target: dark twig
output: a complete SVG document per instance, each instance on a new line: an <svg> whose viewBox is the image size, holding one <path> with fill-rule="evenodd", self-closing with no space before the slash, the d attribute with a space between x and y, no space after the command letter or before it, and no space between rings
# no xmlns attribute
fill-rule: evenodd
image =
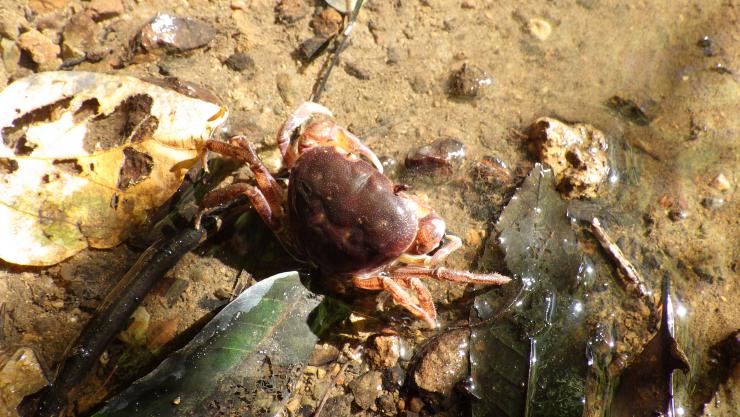
<svg viewBox="0 0 740 417"><path fill-rule="evenodd" d="M337 63L341 52L345 49L349 40L349 36L355 25L358 14L363 4L364 0L358 0L341 35L337 46L333 52L330 63L320 76L312 94L309 100L318 103L320 102L321 96L326 87L332 70Z"/></svg>
<svg viewBox="0 0 740 417"><path fill-rule="evenodd" d="M162 239L154 243L144 252L98 308L95 315L77 339L67 350L64 361L60 366L54 382L41 395L36 417L48 417L55 416L67 406L69 393L82 379L98 359L108 344L125 325L136 308L157 282L187 253L196 247L206 238L212 229L197 229L189 228L181 231L169 238Z"/></svg>
<svg viewBox="0 0 740 417"><path fill-rule="evenodd" d="M327 387L312 417L319 417L323 409L331 391L333 387L337 385L339 379L343 374L354 358L354 357L362 351L363 347L362 345L358 345L355 349L349 352L349 357L347 361L342 366L337 374L334 378L331 385Z"/></svg>

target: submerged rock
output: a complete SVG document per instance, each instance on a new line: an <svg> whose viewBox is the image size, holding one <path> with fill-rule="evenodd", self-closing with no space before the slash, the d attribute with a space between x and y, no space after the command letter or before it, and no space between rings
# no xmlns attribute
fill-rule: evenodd
<svg viewBox="0 0 740 417"><path fill-rule="evenodd" d="M530 144L530 150L538 157L540 161L549 165L553 170L557 188L564 197L569 199L582 198L593 198L597 196L600 186L609 173L606 152L608 145L604 134L593 126L586 124L577 124L569 125L552 118L540 118L531 126L529 134Z"/></svg>
<svg viewBox="0 0 740 417"><path fill-rule="evenodd" d="M376 371L369 371L356 379L352 382L350 387L354 396L355 403L363 409L367 409L373 406L376 400L382 392L382 376L380 372Z"/></svg>
<svg viewBox="0 0 740 417"><path fill-rule="evenodd" d="M448 332L430 341L423 353L414 371L414 381L418 387L430 392L434 392L445 395L451 394L456 384L469 375L468 350L470 331L466 329L461 329Z"/></svg>
<svg viewBox="0 0 740 417"><path fill-rule="evenodd" d="M474 65L470 65L466 63L462 67L451 74L449 81L449 93L453 98L462 99L476 99L482 96L483 89L492 84L492 80L489 74L482 69Z"/></svg>

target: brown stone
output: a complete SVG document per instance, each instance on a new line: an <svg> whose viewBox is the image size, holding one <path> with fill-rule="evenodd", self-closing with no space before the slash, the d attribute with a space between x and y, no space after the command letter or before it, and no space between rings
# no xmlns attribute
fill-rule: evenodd
<svg viewBox="0 0 740 417"><path fill-rule="evenodd" d="M321 37L327 38L334 35L339 32L343 23L343 19L341 14L333 8L329 7L324 9L321 13L313 18L311 22L315 35Z"/></svg>
<svg viewBox="0 0 740 417"><path fill-rule="evenodd" d="M88 10L92 13L92 17L96 22L118 16L124 12L124 7L121 0L91 0Z"/></svg>
<svg viewBox="0 0 740 417"><path fill-rule="evenodd" d="M351 388L355 403L364 410L368 409L374 405L376 400L382 394L382 377L379 371L369 371L352 381L350 388Z"/></svg>
<svg viewBox="0 0 740 417"><path fill-rule="evenodd" d="M31 58L39 67L38 69L42 71L57 69L62 61L56 57L59 55L60 50L59 46L53 43L52 40L35 30L31 30L20 35L18 42L18 46L30 54Z"/></svg>
<svg viewBox="0 0 740 417"><path fill-rule="evenodd" d="M398 336L392 335L379 335L372 340L370 349L367 350L367 355L373 365L378 368L389 368L394 366L398 361L400 354L400 341Z"/></svg>
<svg viewBox="0 0 740 417"><path fill-rule="evenodd" d="M275 10L276 14L276 19L277 21L286 25L291 25L305 17L309 12L309 4L304 0L281 0L277 5Z"/></svg>
<svg viewBox="0 0 740 417"><path fill-rule="evenodd" d="M60 10L64 8L71 3L71 0L28 0L28 6L36 13L41 14L55 11Z"/></svg>
<svg viewBox="0 0 740 417"><path fill-rule="evenodd" d="M461 329L448 332L430 341L424 350L423 355L415 369L413 378L417 386L427 391L448 395L453 391L455 385L469 374L468 356L469 330Z"/></svg>
<svg viewBox="0 0 740 417"><path fill-rule="evenodd" d="M99 30L97 25L89 14L85 12L80 12L71 18L65 26L62 33L63 40L62 47L62 58L67 59L84 58L86 54L92 52L96 45L96 37Z"/></svg>
<svg viewBox="0 0 740 417"><path fill-rule="evenodd" d="M552 168L557 188L566 199L597 197L608 174L607 141L603 132L588 124L567 124L553 118L540 118L531 127L529 133L529 150L536 155L541 162L548 164Z"/></svg>
<svg viewBox="0 0 740 417"><path fill-rule="evenodd" d="M17 39L20 28L26 25L25 19L15 11L4 8L0 10L0 36L13 40Z"/></svg>
<svg viewBox="0 0 740 417"><path fill-rule="evenodd" d="M157 48L163 48L168 51L173 52L179 52L186 51L202 47L206 45L214 38L216 31L209 23L196 19L188 17L178 17L163 13L161 13L156 16L146 25L141 30L138 36L139 45L145 50L150 51Z"/></svg>
<svg viewBox="0 0 740 417"><path fill-rule="evenodd" d="M2 51L2 55L3 65L7 73L11 75L15 73L20 59L20 51L17 44L13 41L8 39L0 38L0 51Z"/></svg>

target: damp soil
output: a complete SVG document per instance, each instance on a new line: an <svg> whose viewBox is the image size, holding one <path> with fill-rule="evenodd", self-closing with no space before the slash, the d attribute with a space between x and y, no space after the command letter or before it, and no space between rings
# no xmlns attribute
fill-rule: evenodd
<svg viewBox="0 0 740 417"><path fill-rule="evenodd" d="M695 378L685 407L688 415L729 416L740 407L737 369L726 374L717 355L740 325L738 192L740 133L740 6L730 1L605 2L600 0L499 2L486 0L367 1L320 101L383 159L389 178L426 197L465 244L448 259L447 266L465 269L486 268L506 273L500 252L481 262L484 246L504 205L533 166L534 157L527 152L527 128L540 116L590 124L607 134L612 151L612 181L594 202L614 219L610 231L628 257L638 265L657 294L662 278L650 272L671 270L674 291L684 309L681 322ZM308 99L327 55L310 62L301 59L317 36L331 31L332 17L322 1L291 0L276 8L274 0L220 1L121 1L124 12L88 23L96 26L94 54L67 69L133 75L145 79L174 77L200 86L218 96L231 112L226 133L247 135L275 165L275 133L294 108ZM296 265L284 256L256 268L247 249L262 245L232 237L223 241L241 248L200 250L186 256L141 305L148 315L145 328L130 330L113 343L87 379L74 408L83 416L150 367L184 334L197 327L229 299L236 282L251 282ZM108 250L86 250L51 268L32 268L0 263L1 341L4 346L31 346L47 369L53 369L109 290L136 260L143 247L130 243ZM372 362L353 362L333 388L325 415L467 415L470 399L458 392L452 397L387 384L368 401L361 382L378 380ZM164 49L143 50L131 47L141 28L159 12L203 20L215 30L206 46L183 52ZM16 11L22 32L36 28L59 44L64 23L91 5L80 0L44 2L62 5L55 10L37 14L38 2L0 0L0 10ZM469 288L448 283L428 282L444 324L467 318L472 299ZM340 364L329 362L305 371L302 394L288 404L289 415L310 415L320 399L316 392L327 389L326 374L338 376ZM375 311L375 299L356 304L376 316L375 333L388 326L399 332L411 349L434 334L406 321L382 320L405 313L385 302L391 313ZM441 165L444 169L416 169L406 159L434 141L451 139L460 145L454 163ZM17 64L8 62L14 54L4 51L0 87L39 69L24 50ZM623 334L634 328L634 346L650 338L645 313L628 316ZM386 379L412 372L407 359L381 376ZM585 251L599 252L593 241L581 243Z"/></svg>

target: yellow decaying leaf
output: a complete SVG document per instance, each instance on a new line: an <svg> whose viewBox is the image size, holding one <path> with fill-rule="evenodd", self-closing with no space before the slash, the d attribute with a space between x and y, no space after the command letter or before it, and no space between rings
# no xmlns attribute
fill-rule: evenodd
<svg viewBox="0 0 740 417"><path fill-rule="evenodd" d="M161 205L174 193L188 170L201 154L203 142L226 119L228 112L219 105L186 96L132 77L80 72L46 72L15 81L0 93L0 258L12 263L27 265L53 265L87 247L110 248L124 240L130 230L144 220L148 211Z"/></svg>

